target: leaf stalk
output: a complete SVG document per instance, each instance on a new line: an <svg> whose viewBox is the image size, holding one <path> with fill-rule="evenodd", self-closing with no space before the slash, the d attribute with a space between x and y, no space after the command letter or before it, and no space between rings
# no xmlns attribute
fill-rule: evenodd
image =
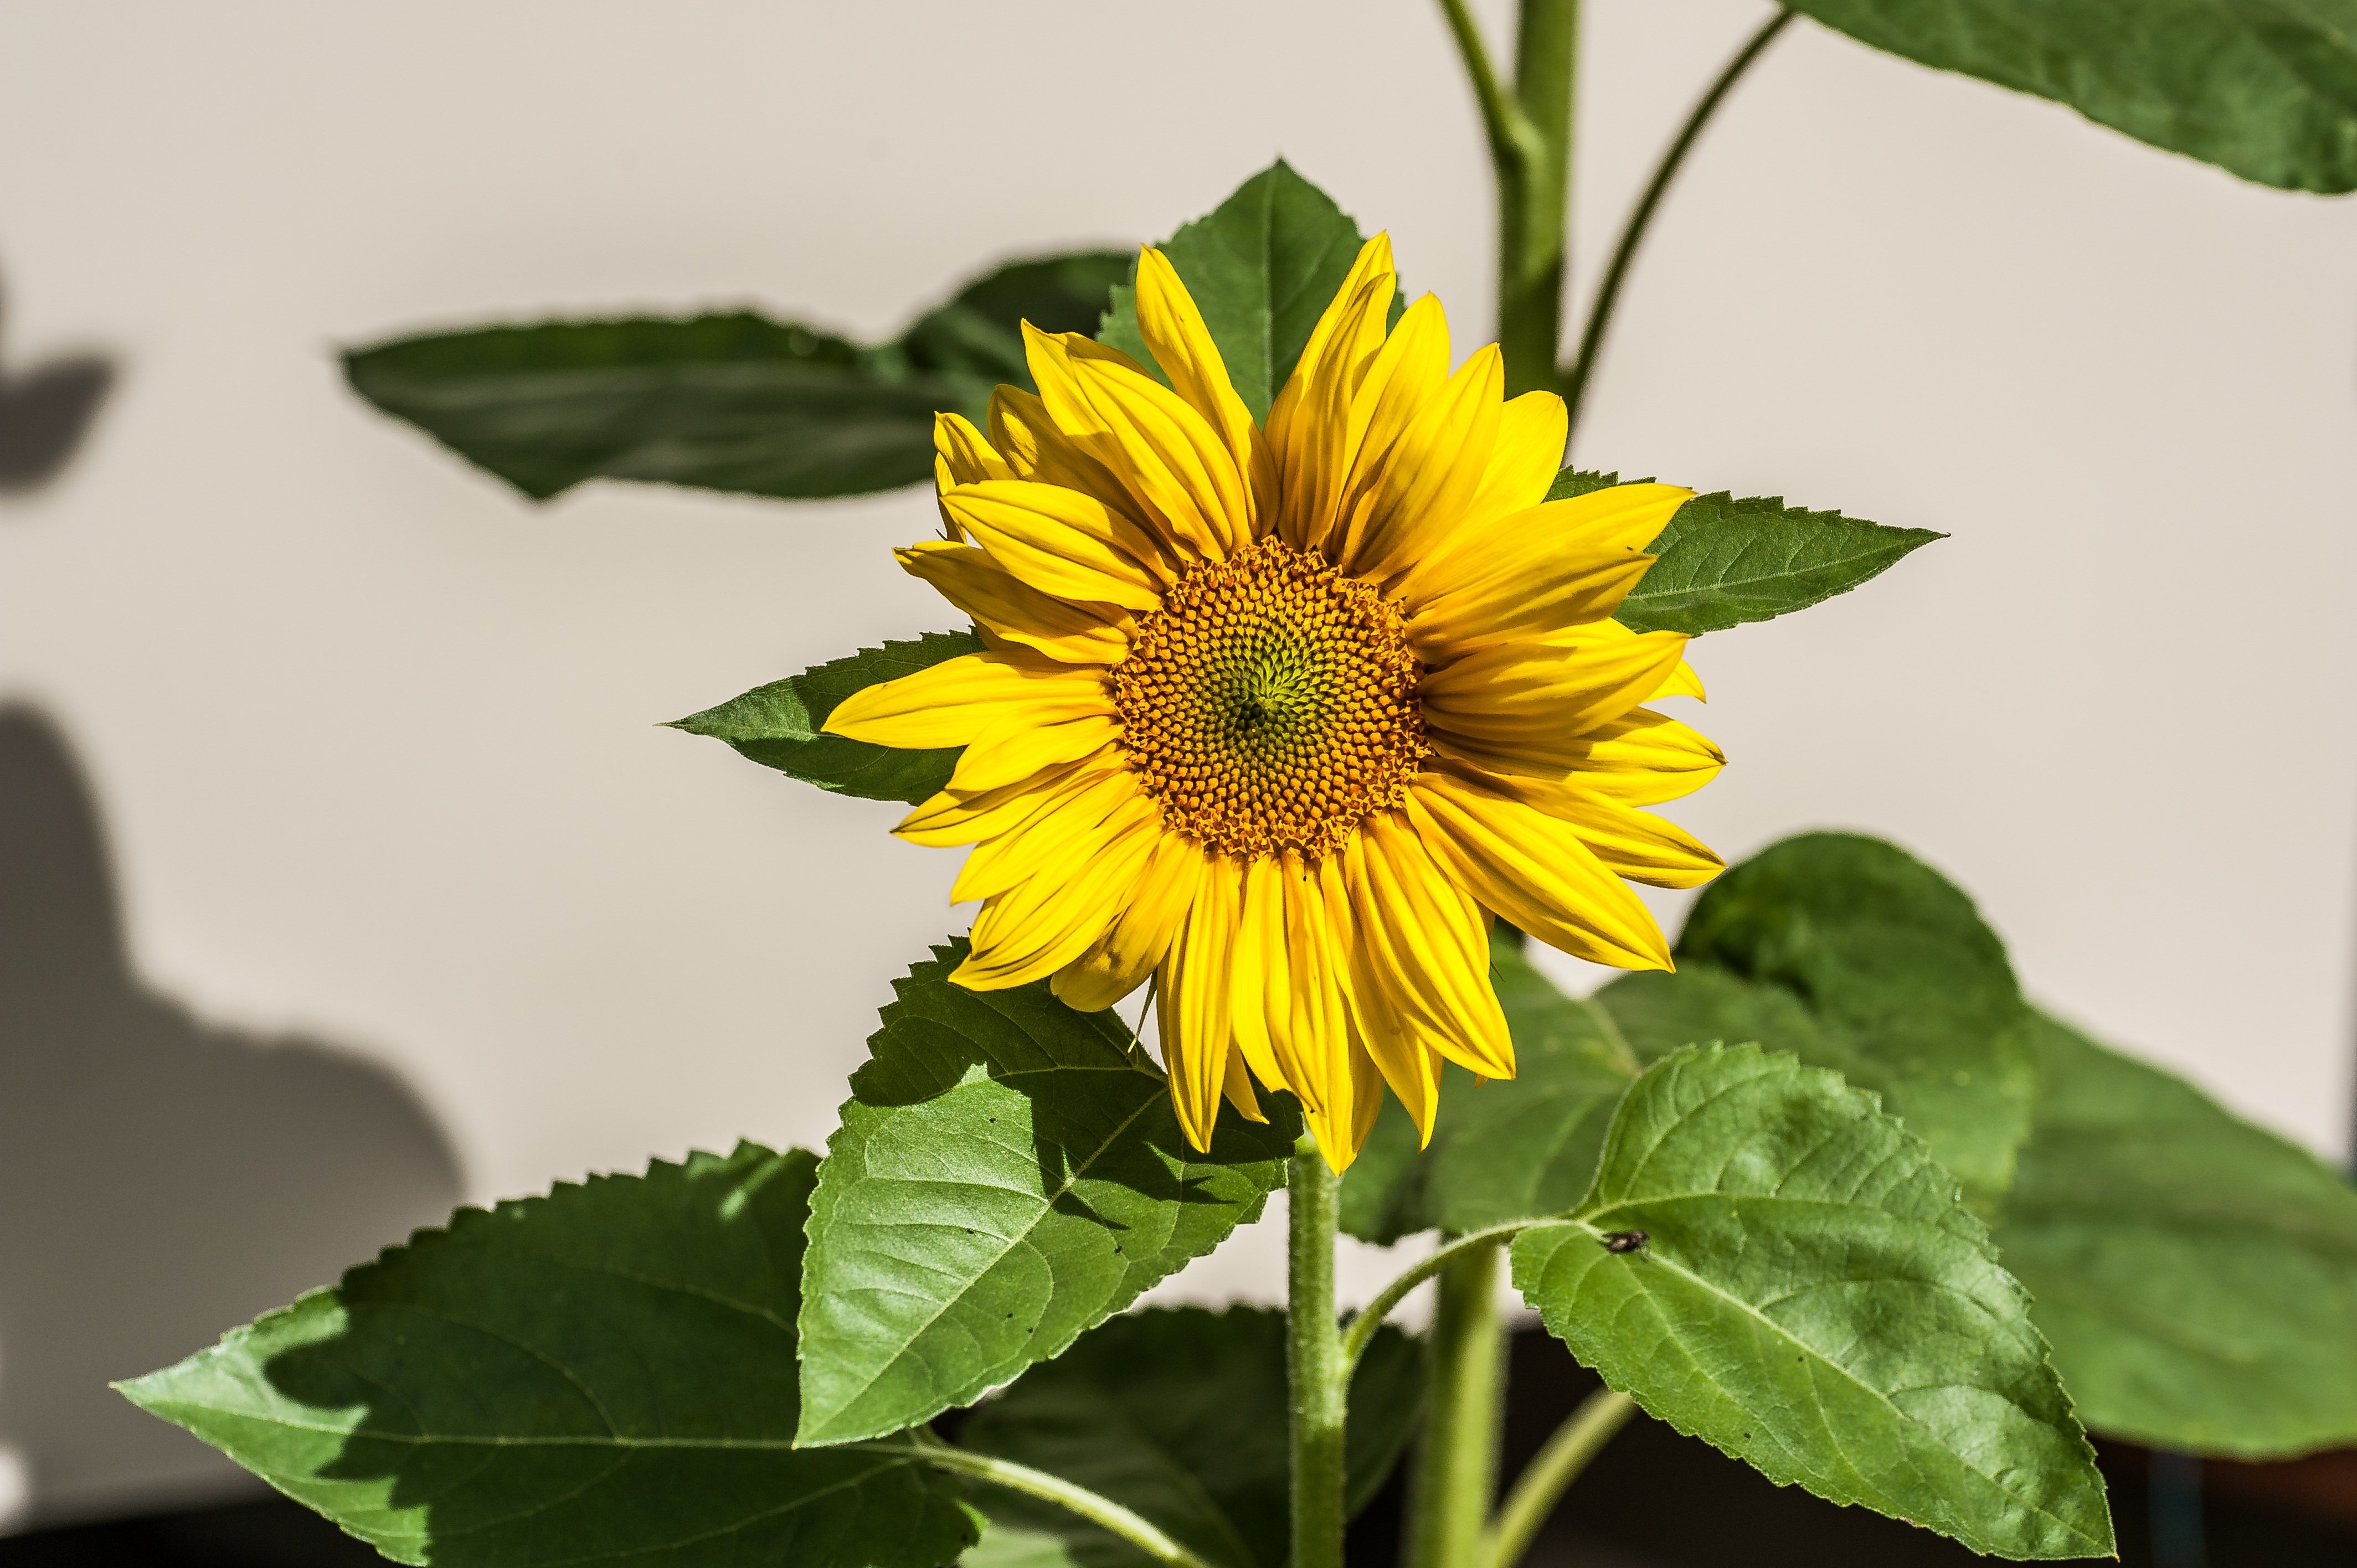
<svg viewBox="0 0 2357 1568"><path fill-rule="evenodd" d="M912 1434L912 1444L882 1442L843 1445L867 1451L909 1454L934 1468L989 1482L1054 1504L1116 1535L1168 1568L1212 1568L1211 1564L1140 1515L1103 1496L1058 1477L1018 1463L952 1446L926 1433Z"/></svg>
<svg viewBox="0 0 2357 1568"><path fill-rule="evenodd" d="M1605 1387L1591 1393L1551 1436L1516 1481L1485 1535L1480 1559L1480 1568L1515 1568L1567 1487L1637 1411L1635 1402L1628 1395Z"/></svg>

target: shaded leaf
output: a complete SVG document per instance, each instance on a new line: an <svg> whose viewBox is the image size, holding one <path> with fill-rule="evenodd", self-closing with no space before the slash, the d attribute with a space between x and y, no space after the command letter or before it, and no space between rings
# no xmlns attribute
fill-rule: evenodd
<svg viewBox="0 0 2357 1568"><path fill-rule="evenodd" d="M1010 1390L981 1405L960 1435L962 1445L1056 1474L1129 1507L1220 1568L1284 1568L1288 1555L1288 1404L1284 1313L1234 1306L1218 1314L1196 1308L1150 1310L1114 1319L1085 1336L1061 1359L1027 1372ZM1425 1368L1420 1346L1388 1326L1378 1332L1353 1376L1348 1431L1348 1511L1362 1509L1393 1467L1422 1409ZM1062 1561L1090 1568L1134 1568L1151 1561L1128 1544L1062 1510L1000 1489L985 1487L980 1498L992 1524L967 1563L996 1559L1017 1546L1038 1552L1041 1535L1060 1546Z"/></svg>
<svg viewBox="0 0 2357 1568"><path fill-rule="evenodd" d="M2306 1151L2235 1118L2191 1086L2038 1015L2029 1033L2041 1077L2032 1131L1995 1237L2006 1263L2034 1294L2033 1317L2052 1342L2054 1360L2085 1422L2096 1431L2179 1451L2267 1459L2357 1440L2357 1188Z"/></svg>
<svg viewBox="0 0 2357 1568"><path fill-rule="evenodd" d="M1640 1070L1638 1062L1609 1015L1592 1004L1567 997L1527 961L1510 932L1492 934L1491 978L1514 1041L1517 1075L1482 1084L1454 1065L1445 1068L1441 1103L1429 1149L1417 1153L1413 1123L1395 1101L1386 1100L1376 1133L1343 1179L1341 1220L1346 1232L1383 1245L1428 1228L1461 1234L1506 1221L1568 1211L1587 1193L1613 1107Z"/></svg>
<svg viewBox="0 0 2357 1568"><path fill-rule="evenodd" d="M1159 245L1199 307L1239 396L1257 421L1265 419L1273 398L1288 379L1318 321L1343 281L1364 239L1355 223L1322 191L1281 159L1241 186L1212 212L1186 225ZM1114 287L1097 338L1135 360L1157 379L1164 379L1138 333L1133 287L1126 282ZM1405 302L1394 296L1392 319L1395 322Z"/></svg>
<svg viewBox="0 0 2357 1568"><path fill-rule="evenodd" d="M996 381L1029 385L1017 323L1027 317L1046 330L1091 330L1113 285L1135 263L1125 253L1093 252L1010 263L969 285L892 342L871 347L750 313L551 322L410 337L349 352L343 361L358 394L541 500L592 478L655 481L789 499L866 493L927 481L933 476L932 417L938 409L980 417Z"/></svg>
<svg viewBox="0 0 2357 1568"><path fill-rule="evenodd" d="M1792 8L1873 46L1919 61L2067 103L2090 119L2160 147L2189 155L2264 185L2333 193L2357 188L2357 14L2345 0L1792 0Z"/></svg>
<svg viewBox="0 0 2357 1568"><path fill-rule="evenodd" d="M890 641L751 690L726 703L670 723L669 726L723 740L746 757L825 789L869 799L920 802L947 786L963 748L900 749L821 733L821 726L840 702L868 686L900 678L983 648L972 632L926 633L915 641Z"/></svg>
<svg viewBox="0 0 2357 1568"><path fill-rule="evenodd" d="M685 1568L788 1560L807 1568L934 1568L974 1538L954 1482L890 1451L796 1452L795 1320L813 1155L746 1144L731 1155L654 1164L644 1176L599 1176L488 1211L460 1209L445 1230L428 1231L175 1366L121 1386L133 1402L188 1429L395 1561L449 1568L530 1568L593 1560L629 1568Z"/></svg>
<svg viewBox="0 0 2357 1568"><path fill-rule="evenodd" d="M1223 1111L1210 1155L1189 1150L1178 1128L1166 1083L1110 1011L1079 1014L1053 998L1044 982L1009 991L971 992L948 979L967 950L961 940L899 981L830 1144L813 1200L803 1320L802 1442L823 1444L886 1434L965 1402L1070 1347L1080 1334L1128 1305L1145 1289L1260 1216L1267 1194L1282 1187L1297 1127L1291 1111L1272 1106L1273 1124L1256 1126Z"/></svg>
<svg viewBox="0 0 2357 1568"><path fill-rule="evenodd" d="M1782 841L1720 876L1695 902L1676 945L1677 972L1624 976L1597 994L1641 1057L1658 1057L1690 1043L1756 1041L1842 1073L1854 1084L1875 1091L1959 1180L1985 1213L2011 1182L2015 1153L2027 1134L2035 1075L2024 1037L2026 1014L2002 944L1959 888L1891 844L1851 834L1811 833Z"/></svg>
<svg viewBox="0 0 2357 1568"><path fill-rule="evenodd" d="M1512 1245L1513 1282L1573 1353L1656 1417L1751 1463L1775 1481L1922 1524L1985 1553L2036 1559L2110 1555L2114 1543L2100 1475L2028 1313L2028 1294L1999 1265L1984 1229L1956 1200L1953 1183L1921 1143L1835 1074L1748 1046L1685 1050L1653 1066L1622 1099L1590 1194L1574 1219L1525 1230ZM1606 1238L1641 1230L1644 1245L1616 1253Z"/></svg>

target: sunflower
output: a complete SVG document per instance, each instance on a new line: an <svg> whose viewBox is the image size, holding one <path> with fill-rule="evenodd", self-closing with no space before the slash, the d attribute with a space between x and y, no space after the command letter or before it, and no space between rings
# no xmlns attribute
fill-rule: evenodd
<svg viewBox="0 0 2357 1568"><path fill-rule="evenodd" d="M1396 283L1387 237L1365 244L1266 417L1256 425L1187 290L1160 252L1143 250L1135 288L1138 328L1164 378L1086 337L1024 330L1038 395L1000 386L983 431L952 413L937 424L939 500L948 536L896 552L902 564L973 618L986 649L860 692L833 711L828 732L890 746L964 748L947 789L915 808L896 832L928 846L973 844L952 899L982 901L957 983L988 991L1049 978L1055 995L1082 1011L1106 1008L1153 978L1162 1056L1185 1136L1207 1149L1222 1100L1262 1121L1254 1085L1297 1095L1331 1165L1345 1168L1369 1134L1386 1083L1429 1140L1444 1060L1490 1079L1514 1073L1513 1046L1489 980L1488 927L1494 917L1579 958L1623 968L1669 968L1663 936L1623 879L1681 888L1708 879L1723 863L1685 832L1640 809L1698 789L1724 762L1711 742L1642 703L1700 691L1677 633L1632 631L1609 618L1653 558L1642 553L1691 491L1645 483L1544 502L1566 444L1566 407L1548 392L1503 399L1499 352L1487 346L1454 371L1442 307L1426 295L1385 330Z"/></svg>

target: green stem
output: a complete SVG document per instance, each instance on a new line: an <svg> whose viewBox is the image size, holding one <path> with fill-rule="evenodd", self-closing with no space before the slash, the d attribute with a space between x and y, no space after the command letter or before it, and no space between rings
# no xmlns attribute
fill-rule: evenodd
<svg viewBox="0 0 2357 1568"><path fill-rule="evenodd" d="M1606 1388L1591 1394L1554 1434L1515 1483L1484 1540L1479 1568L1514 1568L1567 1487L1637 1410L1630 1396Z"/></svg>
<svg viewBox="0 0 2357 1568"><path fill-rule="evenodd" d="M1406 1568L1478 1568L1485 1520L1495 1494L1502 1412L1504 1336L1497 1296L1503 1242L1492 1238L1449 1249L1449 1261L1438 1271L1439 1291L1427 1343L1431 1380L1428 1412L1415 1450L1404 1561Z"/></svg>
<svg viewBox="0 0 2357 1568"><path fill-rule="evenodd" d="M1366 1309L1354 1316L1342 1340L1346 1368L1354 1366L1384 1320L1417 1285L1486 1246L1509 1240L1535 1221L1517 1221L1491 1228L1465 1236L1441 1248L1392 1281L1370 1303Z"/></svg>
<svg viewBox="0 0 2357 1568"><path fill-rule="evenodd" d="M951 1446L924 1434L915 1443L921 1461L938 1469L972 1477L1056 1504L1123 1539L1168 1568L1211 1568L1211 1564L1144 1518L1118 1503L1053 1475L1009 1461ZM906 1446L895 1444L846 1444L872 1451L907 1453Z"/></svg>
<svg viewBox="0 0 2357 1568"><path fill-rule="evenodd" d="M1651 180L1623 228L1585 324L1576 360L1561 383L1574 429L1630 265L1666 190L1702 131L1733 87L1796 14L1784 9L1761 27L1732 59L1698 102L1659 163Z"/></svg>
<svg viewBox="0 0 2357 1568"><path fill-rule="evenodd" d="M1312 1138L1305 1133L1297 1144L1287 1182L1289 1219L1287 1353L1291 1426L1291 1568L1343 1568L1346 1406L1349 1371L1344 1360L1334 1294L1334 1253L1338 1224L1340 1183Z"/></svg>
<svg viewBox="0 0 2357 1568"><path fill-rule="evenodd" d="M1522 0L1517 27L1514 78L1511 89L1502 84L1464 0L1439 1L1473 88L1489 143L1499 202L1499 339L1508 395L1556 386L1567 224L1578 0Z"/></svg>

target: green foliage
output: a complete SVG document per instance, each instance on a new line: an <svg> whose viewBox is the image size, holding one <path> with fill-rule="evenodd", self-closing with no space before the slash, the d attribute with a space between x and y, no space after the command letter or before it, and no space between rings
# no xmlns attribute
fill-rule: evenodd
<svg viewBox="0 0 2357 1568"><path fill-rule="evenodd" d="M947 979L966 951L959 940L898 982L825 1158L813 1203L803 1333L802 1442L824 1444L876 1436L922 1422L1065 1351L1082 1332L1128 1305L1142 1291L1260 1216L1266 1195L1283 1186L1298 1119L1275 1104L1267 1126L1223 1114L1209 1155L1193 1153L1179 1131L1166 1082L1110 1012L1082 1015L1052 998L1044 982L1010 991L972 992Z"/></svg>
<svg viewBox="0 0 2357 1568"><path fill-rule="evenodd" d="M2191 156L2262 184L2325 193L2357 189L2357 9L2344 0L1791 0L1792 8L1881 49L2067 103L2090 119L2156 145Z"/></svg>
<svg viewBox="0 0 2357 1568"><path fill-rule="evenodd" d="M446 1230L428 1231L175 1366L121 1386L137 1405L181 1425L396 1561L447 1568L533 1568L592 1560L623 1568L684 1568L790 1560L802 1568L934 1568L974 1538L954 1482L888 1450L797 1452L796 1321L813 1155L746 1144L732 1153L555 1187L549 1196L456 1213Z"/></svg>
<svg viewBox="0 0 2357 1568"><path fill-rule="evenodd" d="M1574 1354L1660 1419L1751 1463L1775 1481L1915 1521L1990 1554L2038 1559L2110 1555L2114 1544L2100 1477L2017 1284L1925 1146L1838 1076L1749 1046L1684 1050L1653 1066L1620 1101L1590 1196L1570 1219L1525 1230L1512 1245L1513 1281ZM1607 1239L1641 1230L1644 1245L1616 1253Z"/></svg>
<svg viewBox="0 0 2357 1568"><path fill-rule="evenodd" d="M893 489L931 478L934 411L980 413L995 381L1026 384L1017 321L1026 317L1048 330L1089 330L1132 259L1119 252L1087 252L1010 264L969 285L948 304L920 317L900 338L874 348L750 313L547 323L411 337L347 353L347 378L359 395L541 500L595 477L645 480L783 498L827 497Z"/></svg>
<svg viewBox="0 0 2357 1568"><path fill-rule="evenodd" d="M669 727L721 739L748 758L825 789L869 799L920 802L947 786L963 748L905 750L821 733L821 727L836 706L859 689L914 673L955 657L981 650L982 644L972 632L926 633L915 641L889 641L749 691L728 702L671 723Z"/></svg>
<svg viewBox="0 0 2357 1568"><path fill-rule="evenodd" d="M1291 375L1314 328L1346 276L1363 239L1354 221L1324 193L1281 159L1248 180L1211 213L1185 225L1160 246L1205 318L1237 393L1258 421ZM1133 288L1126 281L1115 287L1097 337L1162 378L1137 328ZM1392 309L1394 321L1405 302L1395 296Z"/></svg>
<svg viewBox="0 0 2357 1568"><path fill-rule="evenodd" d="M1010 1390L982 1405L960 1434L962 1445L1058 1475L1137 1511L1218 1568L1285 1568L1287 1553L1287 1381L1284 1313L1237 1307L1216 1314L1200 1309L1152 1310L1112 1320L1083 1337L1063 1358L1026 1373ZM1395 1329L1385 1328L1372 1341L1352 1381L1349 1431L1349 1511L1356 1513L1380 1486L1413 1430L1425 1393L1421 1348ZM1150 1561L1130 1545L1060 1509L1003 1489L984 1487L978 1498L992 1524L966 1563L997 1561L1018 1550L1035 1561L1090 1568L1137 1568Z"/></svg>
<svg viewBox="0 0 2357 1568"><path fill-rule="evenodd" d="M1862 585L1921 546L1945 536L1927 530L1891 527L1832 512L1813 512L1786 506L1781 498L1737 498L1719 492L1693 498L1678 510L1662 533L1646 548L1658 558L1614 616L1636 631L1670 630L1700 635L1803 609ZM1563 470L1544 499L1566 499L1619 484L1618 476L1566 468Z"/></svg>
<svg viewBox="0 0 2357 1568"><path fill-rule="evenodd" d="M2098 1046L2059 1023L2037 1016L2029 1032L2041 1079L2033 1127L1995 1236L2006 1263L2035 1295L2033 1313L2084 1421L2097 1431L2172 1449L2262 1459L2357 1440L2357 1189L2305 1151L2234 1118L2183 1081Z"/></svg>
<svg viewBox="0 0 2357 1568"><path fill-rule="evenodd" d="M1587 1193L1614 1106L1639 1072L1639 1063L1609 1016L1593 1004L1566 997L1531 965L1507 933L1492 936L1491 978L1510 1027L1515 1049L1517 1077L1478 1085L1471 1075L1452 1065L1445 1069L1441 1108L1430 1147L1419 1155L1413 1123L1396 1102L1386 1099L1376 1131L1342 1183L1341 1224L1346 1232L1383 1245L1428 1228L1463 1233L1512 1220L1568 1211Z"/></svg>
<svg viewBox="0 0 2357 1568"><path fill-rule="evenodd" d="M1722 875L1696 901L1676 946L1677 972L1627 975L1598 995L1641 1057L1655 1058L1692 1042L1756 1041L1842 1073L1854 1084L1875 1091L1957 1178L1980 1210L1988 1211L2011 1181L2016 1152L2027 1134L2036 1075L2024 1037L2028 1017L2001 943L1960 889L1889 843L1849 834L1812 833L1783 841Z"/></svg>

